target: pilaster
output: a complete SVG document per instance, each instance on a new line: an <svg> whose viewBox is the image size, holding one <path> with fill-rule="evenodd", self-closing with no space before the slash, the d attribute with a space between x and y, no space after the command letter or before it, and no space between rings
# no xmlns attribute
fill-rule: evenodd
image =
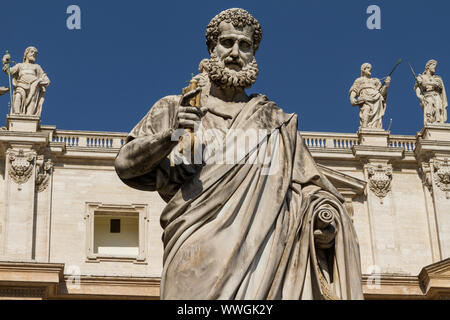
<svg viewBox="0 0 450 320"><path fill-rule="evenodd" d="M394 169L392 163L397 160L401 160L404 156L404 148L395 148L389 146L389 139L390 133L381 129L371 129L363 128L358 131L358 135L359 145L353 146L352 150L355 157L362 163L364 175L367 182L366 190L367 200L367 207L371 234L372 248L372 253L374 265L378 266L382 273L389 273L396 272L400 264L398 251L399 247L395 236L396 232L395 202L393 198L392 189L393 173Z"/></svg>
<svg viewBox="0 0 450 320"><path fill-rule="evenodd" d="M48 217L49 208L39 208L42 204L50 202L47 193L43 202L38 194L44 194L51 182L52 163L45 159L49 141L48 133L40 131L40 121L39 117L19 115L7 115L7 130L0 131L0 149L5 153L4 162L5 160L4 189L5 209L0 216L2 231L0 235L0 260L15 261L36 261L37 249L40 254L39 261L46 261L46 253L48 245L48 232L49 228Z"/></svg>
<svg viewBox="0 0 450 320"><path fill-rule="evenodd" d="M434 251L437 251L435 255L441 260L450 257L450 226L450 124L426 124L417 135L417 146L415 151L415 155L418 161L424 184L424 192L429 194L431 211L429 215L430 225L432 233L430 238L437 240L437 245L432 246Z"/></svg>

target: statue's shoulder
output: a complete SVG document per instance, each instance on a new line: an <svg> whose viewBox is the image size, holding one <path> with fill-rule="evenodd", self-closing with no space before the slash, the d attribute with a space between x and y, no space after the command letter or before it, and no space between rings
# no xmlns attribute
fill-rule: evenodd
<svg viewBox="0 0 450 320"><path fill-rule="evenodd" d="M366 84L367 78L362 77L358 77L357 80L356 78L352 86L353 87L357 87L364 84L365 82Z"/></svg>
<svg viewBox="0 0 450 320"><path fill-rule="evenodd" d="M178 102L181 96L174 95L170 95L162 98L155 102L148 112L145 117L148 121L155 122L161 121L164 122L166 118L171 118L177 113L177 109Z"/></svg>
<svg viewBox="0 0 450 320"><path fill-rule="evenodd" d="M166 96L156 101L150 109L146 114L139 122L130 133L130 136L133 138L151 133L158 132L165 130L171 127L176 117L176 108L178 100L181 96L172 95L174 96Z"/></svg>
<svg viewBox="0 0 450 320"><path fill-rule="evenodd" d="M381 80L377 78L371 78L372 82L374 83L376 87L381 87L382 85Z"/></svg>
<svg viewBox="0 0 450 320"><path fill-rule="evenodd" d="M37 69L43 72L43 67L42 69L41 65L37 64L34 64L36 69Z"/></svg>
<svg viewBox="0 0 450 320"><path fill-rule="evenodd" d="M153 106L151 107L150 112L155 111L163 110L167 111L169 109L173 109L176 107L181 96L179 95L169 95L162 98L155 102Z"/></svg>
<svg viewBox="0 0 450 320"><path fill-rule="evenodd" d="M258 110L259 109L265 110L262 114L266 117L268 117L273 120L277 119L283 122L287 122L296 115L293 113L287 113L274 101L269 99L266 95L262 94L252 94L248 97L250 97L250 104L255 106Z"/></svg>
<svg viewBox="0 0 450 320"><path fill-rule="evenodd" d="M258 93L254 93L249 95L249 101L253 101L257 103L255 104L260 107L266 107L270 106L270 107L278 110L283 111L281 107L274 101L270 99L269 98L267 95Z"/></svg>
<svg viewBox="0 0 450 320"><path fill-rule="evenodd" d="M355 79L349 91L349 94L354 91L355 92L358 94L359 94L360 88L365 82L366 77L365 79L364 77L360 77L356 79Z"/></svg>
<svg viewBox="0 0 450 320"><path fill-rule="evenodd" d="M12 67L10 68L14 68L21 69L24 65L24 63L17 63Z"/></svg>

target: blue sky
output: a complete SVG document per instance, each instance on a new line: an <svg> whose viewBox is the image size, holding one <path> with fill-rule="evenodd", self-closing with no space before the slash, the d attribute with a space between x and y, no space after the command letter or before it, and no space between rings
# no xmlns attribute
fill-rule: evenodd
<svg viewBox="0 0 450 320"><path fill-rule="evenodd" d="M286 112L299 114L299 130L334 132L356 132L359 125L358 109L350 105L347 91L360 73L360 66L365 61L373 64L373 76L382 78L388 74L398 59L402 58L403 62L392 76L384 127L393 119L391 132L395 134L415 134L423 126L423 115L413 90L414 80L407 64L409 60L419 74L423 71L426 61L432 58L438 60L437 74L441 75L449 88L450 74L450 41L448 41L450 2L443 0L413 1L409 0L383 1L350 0L332 1L303 1L299 0L259 1L254 0L236 1L149 1L63 0L15 1L2 5L0 53L10 50L13 60L21 61L26 47L33 44L39 51L38 63L44 68L52 82L48 89L41 122L62 129L129 132L158 99L169 94L179 94L192 73L196 72L199 61L208 56L204 35L207 24L218 12L231 7L242 7L254 15L263 27L263 39L256 57L260 70L259 79L248 93L264 93ZM74 3L81 8L81 30L68 30L66 26L66 8ZM370 30L366 27L367 7L374 4L381 8L381 30ZM10 96L0 96L1 120L4 126ZM0 85L7 86L8 80L6 74L0 74Z"/></svg>

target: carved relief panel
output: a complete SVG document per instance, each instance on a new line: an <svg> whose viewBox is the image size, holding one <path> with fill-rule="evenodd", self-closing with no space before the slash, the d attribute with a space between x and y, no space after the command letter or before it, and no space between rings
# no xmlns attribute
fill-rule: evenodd
<svg viewBox="0 0 450 320"><path fill-rule="evenodd" d="M433 164L433 178L435 183L437 187L446 193L447 200L448 198L449 200L449 196L448 192L450 191L450 163L449 163L447 158L443 159L445 160L434 159Z"/></svg>
<svg viewBox="0 0 450 320"><path fill-rule="evenodd" d="M381 204L383 198L389 193L391 189L392 171L392 166L384 166L380 164L378 165L367 165L367 169L369 180L369 188L376 196L380 198Z"/></svg>
<svg viewBox="0 0 450 320"><path fill-rule="evenodd" d="M36 165L36 192L40 192L44 191L47 187L52 173L53 168L53 164L51 160L44 161L44 156L38 156L37 162Z"/></svg>
<svg viewBox="0 0 450 320"><path fill-rule="evenodd" d="M8 168L8 172L9 176L14 182L18 184L18 189L21 190L21 185L25 184L29 180L32 175L36 156L36 153L33 151L25 151L22 149L16 150L10 148L7 152L7 158L9 163Z"/></svg>

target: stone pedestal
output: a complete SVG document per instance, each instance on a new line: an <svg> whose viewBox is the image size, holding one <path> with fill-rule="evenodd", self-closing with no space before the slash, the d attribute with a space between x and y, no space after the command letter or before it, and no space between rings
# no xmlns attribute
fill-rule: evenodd
<svg viewBox="0 0 450 320"><path fill-rule="evenodd" d="M450 142L450 123L445 123L441 124L428 124L424 125L423 129L417 134L417 137L422 139L429 140L434 140L445 141Z"/></svg>
<svg viewBox="0 0 450 320"><path fill-rule="evenodd" d="M359 145L372 146L387 147L388 145L388 140L390 133L389 131L386 131L382 129L368 128L360 128L357 133L358 135Z"/></svg>
<svg viewBox="0 0 450 320"><path fill-rule="evenodd" d="M355 157L361 159L366 162L370 159L384 159L390 161L397 159L402 159L404 155L404 148L393 148L389 147L389 138L390 132L382 129L364 128L360 128L357 133L358 135L358 145L352 147Z"/></svg>
<svg viewBox="0 0 450 320"><path fill-rule="evenodd" d="M6 126L8 131L13 132L36 132L39 130L40 126L40 119L38 116L16 115L8 115L7 117Z"/></svg>

